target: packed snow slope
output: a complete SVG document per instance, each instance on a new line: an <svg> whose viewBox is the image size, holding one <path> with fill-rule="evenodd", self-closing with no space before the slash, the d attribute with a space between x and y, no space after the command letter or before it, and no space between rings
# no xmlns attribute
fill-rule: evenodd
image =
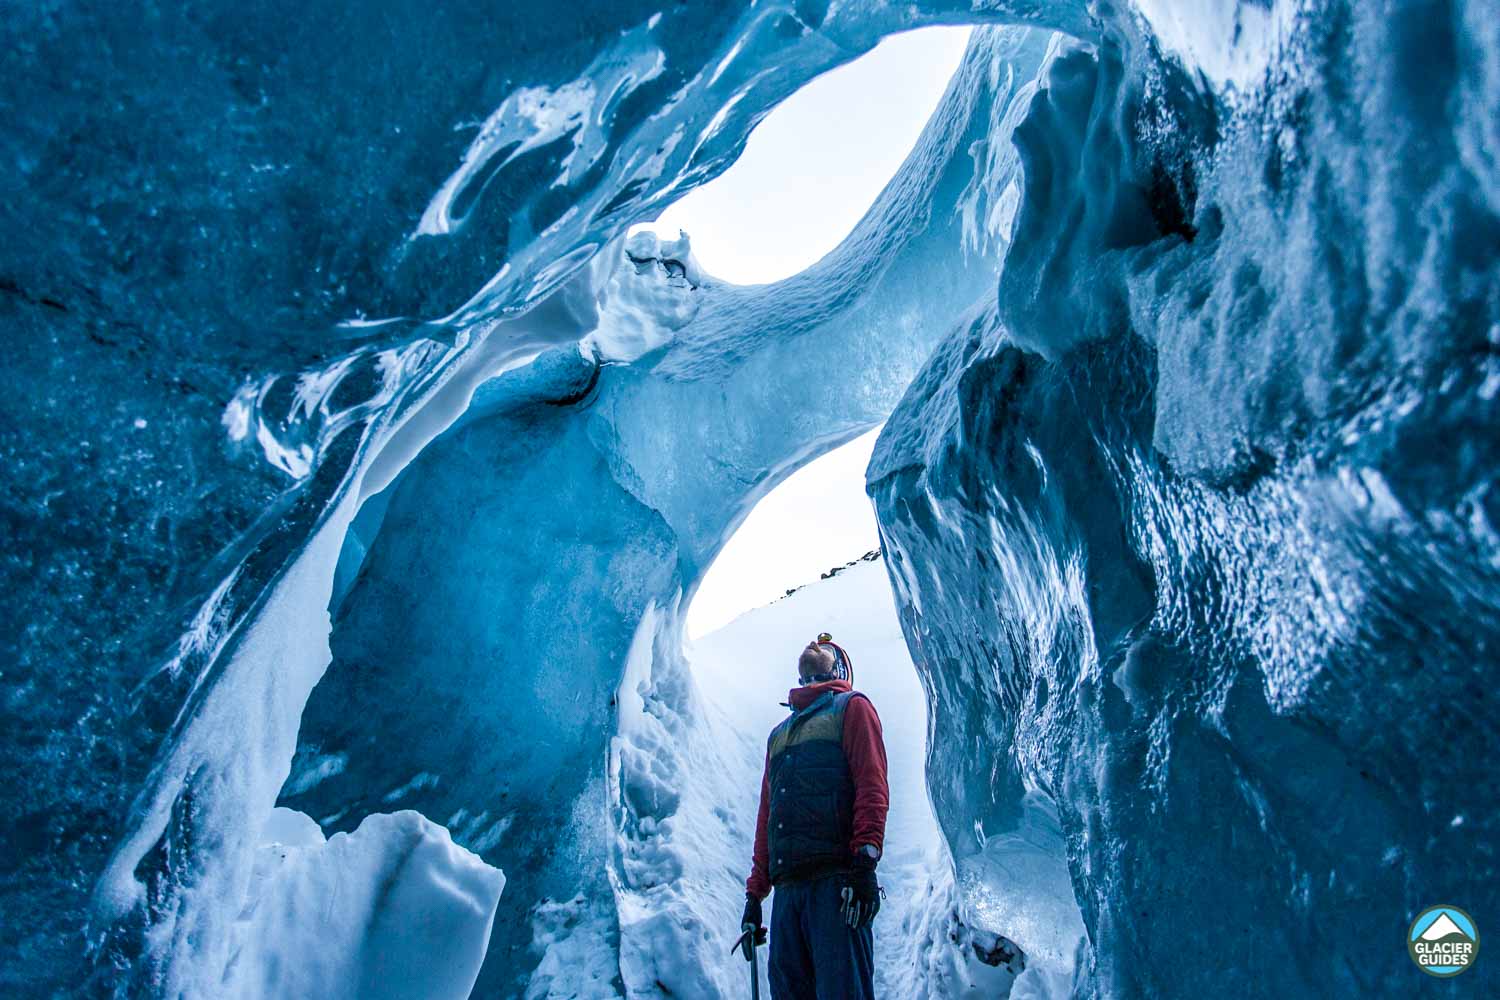
<svg viewBox="0 0 1500 1000"><path fill-rule="evenodd" d="M480 996L715 995L735 902L682 891L691 866L729 834L679 819L698 771L731 768L682 651L681 615L706 567L754 501L800 464L890 417L869 471L901 622L929 703L929 791L959 907L976 926L1045 952L1034 929L1068 925L1056 881L1066 869L1083 946L1051 945L1084 997L1408 995L1429 986L1398 946L1407 920L1430 902L1497 912L1494 649L1500 633L1496 407L1500 389L1500 19L1484 0L1288 0L683 4L582 2L564 19L534 5L384 3L17 6L1 23L10 87L0 109L0 306L6 322L0 706L7 823L0 830L0 988L9 996L254 997L299 940L323 944L322 970L369 970L358 956L425 940L385 935L430 908L453 926L435 984ZM848 240L808 271L772 286L730 287L699 271L687 246L621 234L732 161L753 123L795 87L900 29L987 22L914 152ZM277 855L278 800L303 814L298 854ZM1500 968L1482 959L1446 989L1492 995ZM365 891L406 858L420 863L395 897ZM303 905L328 884L349 887L339 913Z"/></svg>

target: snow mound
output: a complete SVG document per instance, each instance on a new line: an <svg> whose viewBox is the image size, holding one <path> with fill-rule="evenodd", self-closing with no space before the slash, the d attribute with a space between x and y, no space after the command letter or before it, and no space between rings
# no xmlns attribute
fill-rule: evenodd
<svg viewBox="0 0 1500 1000"><path fill-rule="evenodd" d="M446 830L411 811L368 816L353 833L339 833L324 842L311 818L278 808L268 835L287 840L271 840L258 850L248 902L239 917L241 944L230 960L222 997L260 1000L466 1000L484 959L494 913L505 883L504 875L452 841Z"/></svg>

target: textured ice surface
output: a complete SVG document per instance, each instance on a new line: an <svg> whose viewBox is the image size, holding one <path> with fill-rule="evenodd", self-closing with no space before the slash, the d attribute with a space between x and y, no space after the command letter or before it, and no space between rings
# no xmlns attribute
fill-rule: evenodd
<svg viewBox="0 0 1500 1000"><path fill-rule="evenodd" d="M370 816L352 833L339 833L325 842L315 822L301 814L278 808L264 833L241 922L241 940L214 995L228 998L315 997L340 1000L463 1000L469 996L484 956L495 908L505 877L453 842L446 831L412 812Z"/></svg>
<svg viewBox="0 0 1500 1000"><path fill-rule="evenodd" d="M1059 58L1016 136L1027 181L994 312L943 343L887 424L868 470L905 628L934 704L930 791L961 874L1005 861L1018 838L1067 862L1090 942L1088 990L1103 997L1382 995L1422 988L1396 940L1417 910L1450 897L1493 912L1497 897L1495 798L1489 770L1497 744L1493 651L1500 624L1500 539L1495 532L1500 239L1493 176L1467 156L1494 117L1493 32L1471 30L1479 5L1416 4L1392 9L1322 5L1288 31L1261 92L1225 101L1125 46ZM979 877L974 894L995 897L1002 928L1033 921L1050 902L1018 899L1002 877ZM1039 798L1057 809L1059 840L1027 819ZM1457 987L1472 996L1494 992L1494 966Z"/></svg>
<svg viewBox="0 0 1500 1000"><path fill-rule="evenodd" d="M1066 926L1065 869L1089 948L1053 954L1100 997L1410 993L1414 969L1393 943L1414 911L1436 901L1496 911L1494 648L1500 617L1494 478L1500 318L1500 21L1482 0L1072 3L579 4L563 19L533 5L374 3L369 5L17 6L1 23L10 98L0 108L0 312L6 328L0 731L5 774L0 986L9 995L217 996L232 964L276 792L336 834L410 807L507 873L479 995L652 992L655 973L711 991L710 948L643 951L634 927L681 918L680 939L711 942L731 901L674 911L673 838L707 856L674 819L690 788L680 768L719 766L679 653L682 602L749 506L792 468L883 419L905 391L870 469L902 622L931 706L930 794L962 904L1044 955L1046 930ZM1031 100L1048 36L984 30L925 137L850 239L807 273L755 290L721 286L676 248L621 240L626 227L725 166L758 116L802 82L905 27L972 20L1021 22L1074 35ZM1493 994L1497 967L1481 960L1453 989Z"/></svg>

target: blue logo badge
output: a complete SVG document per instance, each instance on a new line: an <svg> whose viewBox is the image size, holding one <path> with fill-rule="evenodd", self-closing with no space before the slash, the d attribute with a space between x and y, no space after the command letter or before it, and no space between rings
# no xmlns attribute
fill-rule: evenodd
<svg viewBox="0 0 1500 1000"><path fill-rule="evenodd" d="M1478 930L1473 920L1465 911L1450 905L1440 905L1427 908L1417 915L1410 927L1408 935L1408 950L1412 959L1424 973L1445 978L1459 975L1470 967L1477 956L1480 942Z"/></svg>

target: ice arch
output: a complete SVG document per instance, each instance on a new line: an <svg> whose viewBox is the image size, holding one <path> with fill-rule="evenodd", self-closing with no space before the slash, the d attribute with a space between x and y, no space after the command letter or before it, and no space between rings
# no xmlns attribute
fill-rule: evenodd
<svg viewBox="0 0 1500 1000"><path fill-rule="evenodd" d="M601 264L579 271L597 236L631 204L625 190L665 198L673 186L706 176L731 153L753 110L805 77L873 43L880 34L942 17L911 10L899 14L851 10L842 18L761 10L712 23L728 37L701 77L684 76L677 61L666 78L631 70L614 81L621 86L682 87L702 132L682 150L631 102L616 108L611 124L643 149L660 139L659 158L610 157L611 172L568 173L599 153L592 132L576 135L580 155L564 161L566 183L589 204L587 219L568 213L536 235L562 257L537 270L515 257L480 295L441 324L414 325L411 319L369 321L358 315L332 332L339 350L356 349L320 371L242 383L221 414L204 421L173 409L148 382L134 386L132 431L182 441L182 470L160 477L163 533L209 507L230 519L261 509L261 518L220 552L215 563L184 556L207 576L181 575L179 590L156 594L158 618L146 617L145 629L159 627L169 601L184 600L181 635L135 690L108 696L107 711L88 714L77 738L100 743L125 740L118 771L103 770L76 781L38 781L38 789L65 789L66 807L102 829L130 783L143 781L127 830L97 888L90 931L100 977L118 989L157 988L191 993L221 990L224 969L240 953L232 914L252 886L253 860L274 789L283 783L301 708L327 663L322 592L345 593L354 561L338 557L348 527L362 501L379 493L424 443L463 412L481 381L524 364L551 346L594 332L585 354L597 362L622 362L660 346L682 316L641 317L627 278L610 317L600 317L598 297L620 259L616 251L596 257ZM962 307L999 250L990 206L1014 171L1003 144L993 153L972 157L1007 106L993 98L1010 96L1027 81L1025 65L1018 74L1001 65L968 73L967 98L954 101L930 133L939 141L918 151L893 196L833 259L841 280L820 284L807 276L779 291L782 331L807 332L806 318L821 314L846 323L840 335L851 338L852 318L888 321L908 330L926 326L919 311L885 316L883 304L859 293L874 286L910 296L945 293L944 307ZM520 176L557 154L558 135L529 132L540 123L524 101L503 103L469 150L494 168L482 182L468 172L472 158L454 175L436 215L426 214L414 239L355 282L368 291L379 283L397 299L422 284L426 312L447 293L428 268L465 267L457 259L478 251L472 193L487 191L497 175ZM743 321L767 304L759 299L724 299L717 324L659 361L657 375L688 384L725 365L755 372ZM893 357L834 429L796 427L796 453L778 457L783 469L883 415L921 354L913 346L904 357ZM290 196L287 177L303 184L315 170L261 170L253 152L235 152L244 170L261 178L257 185L220 190L219 200L202 208L222 228L241 225L228 215L253 213L257 198ZM209 458L193 435L207 426L239 443L244 466L218 472L217 487L189 504L175 498L181 471ZM46 670L22 675L41 682L9 705L33 727L78 703L79 676ZM79 972L55 927L77 927L78 912L59 913L39 905L8 926L9 931L51 950L58 976L68 980ZM642 30L621 37L609 58L579 65L601 73L622 68L617 57L661 45L683 59L703 56L684 41L683 24L647 17ZM45 878L75 879L96 863L103 835L76 858L44 857ZM290 328L316 328L331 300L297 293L303 312L267 311ZM506 189L517 219L543 219L557 205L528 198L528 181ZM100 612L86 624L70 619L64 627L125 635L110 601L95 595ZM256 44L253 27L224 21L203 45L233 47ZM729 55L775 41L780 68L769 75ZM277 64L276 85L300 95L294 83L314 70L299 52ZM950 252L957 238L967 262L955 267L948 252L941 268L900 268L900 252L931 262L937 245ZM186 543L206 549L224 541L201 525L191 535L173 534L172 565ZM927 198L960 196L968 213L929 216ZM250 339L214 364L256 368ZM691 522L692 496L672 496L669 482L660 501ZM146 563L167 552L154 538L131 536ZM48 311L56 300L20 286L19 300ZM145 318L145 302L116 297L115 312ZM336 30L357 49L381 39L342 27ZM171 87L140 97L140 106L175 101L177 93ZM662 281L683 276L670 252L657 267ZM790 51L783 45L788 27L813 25ZM71 600L58 603L29 606L36 615L73 607ZM185 306L185 298L150 316L153 324ZM157 232L163 247L186 235L169 228ZM74 310L65 322L97 323L98 316ZM224 276L244 261L233 256L214 265ZM439 244L457 254L443 263L428 255ZM327 330L319 330L313 356L328 351ZM126 23L97 24L100 32L129 33ZM740 489L759 489L762 471L752 471ZM60 768L62 758L51 755L26 762ZM199 26L173 22L164 34L196 31ZM353 74L372 64L356 60L336 71ZM158 157L193 156L193 151L157 149ZM651 271L649 250L629 267ZM664 187L641 187L643 175L662 178ZM509 236L524 243L525 224L514 223ZM515 138L520 147L491 143L498 135ZM126 572L115 577L121 589L136 585ZM758 363L768 371L775 351L765 350ZM350 537L356 549L369 540L356 530ZM542 378L555 359L546 359L533 375ZM702 547L713 533L705 529L692 541ZM131 656L150 658L144 639ZM309 342L287 332L286 346ZM513 319L493 319L507 311L525 310ZM414 331L454 341L411 338ZM254 311L253 294L236 307ZM917 276L937 276L925 291ZM776 418L796 423L796 414L781 412ZM298 104L296 114L324 113ZM568 118L563 137L577 130Z"/></svg>
<svg viewBox="0 0 1500 1000"><path fill-rule="evenodd" d="M563 347L479 386L464 413L355 518L344 546L333 605L332 661L301 719L300 752L283 800L337 830L396 803L444 822L485 857L503 858L508 880L480 989L585 995L670 981L678 994L714 990L723 893L679 914L709 935L702 962L645 954L616 967L607 956L631 952L630 899L672 884L674 845L667 833L682 775L662 772L690 740L691 690L676 654L680 598L754 499L799 463L873 425L889 410L939 332L982 306L1003 241L993 200L1008 187L1016 162L1003 152L976 158L973 147L1009 127L1048 46L1046 35L993 35L975 47L912 158L846 244L812 270L775 286L721 287L679 246L637 237L596 268L597 321L583 348ZM641 729L632 746L658 744L661 754L608 756L611 732ZM847 401L842 408L791 405L832 393ZM532 912L541 898L555 899L558 908ZM711 746L682 759L711 760Z"/></svg>

